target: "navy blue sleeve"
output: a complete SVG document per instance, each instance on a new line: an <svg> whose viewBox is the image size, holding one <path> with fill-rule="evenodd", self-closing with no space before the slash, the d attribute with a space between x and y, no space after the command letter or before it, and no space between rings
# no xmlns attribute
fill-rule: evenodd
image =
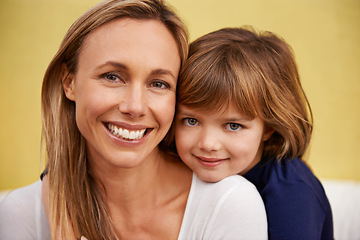
<svg viewBox="0 0 360 240"><path fill-rule="evenodd" d="M306 183L299 181L297 182L279 182L275 185L268 186L269 188L263 190L264 201L266 208L268 217L269 239L282 239L301 240L322 239L322 232L326 215L326 214L313 190Z"/></svg>
<svg viewBox="0 0 360 240"><path fill-rule="evenodd" d="M320 181L316 177L311 170L301 159L296 158L294 159L280 162L273 160L258 164L244 176L256 186L264 202L266 209L268 221L268 225L269 239L282 240L280 239L303 240L324 240L333 239L333 224L331 208L325 192Z"/></svg>

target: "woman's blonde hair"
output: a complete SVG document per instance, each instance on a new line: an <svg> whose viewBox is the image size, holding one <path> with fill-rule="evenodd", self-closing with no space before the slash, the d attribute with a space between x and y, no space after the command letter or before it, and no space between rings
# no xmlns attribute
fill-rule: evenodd
<svg viewBox="0 0 360 240"><path fill-rule="evenodd" d="M72 230L77 238L83 235L90 239L117 239L107 208L88 166L85 140L80 133L75 123L75 104L66 98L62 84L66 67L69 73L76 73L78 65L78 57L81 52L84 40L92 31L109 22L121 18L129 18L145 20L150 19L155 19L163 23L172 34L177 43L182 64L188 56L188 37L186 27L174 11L161 0L107 0L98 4L81 16L70 28L64 38L58 51L48 67L43 80L42 91L42 122L43 126L42 137L45 147L49 180L51 237L55 237L55 231L60 231L61 237L69 240L69 235Z"/></svg>
<svg viewBox="0 0 360 240"><path fill-rule="evenodd" d="M231 101L236 104L240 112L251 119L258 117L264 121L265 125L275 130L274 134L264 144L263 159L275 158L279 160L286 158L302 157L309 143L313 127L313 119L310 106L301 84L296 64L291 47L281 38L270 32L255 32L251 27L243 28L224 28L201 37L190 44L189 57L181 71L178 84L177 102L195 108L219 110Z"/></svg>

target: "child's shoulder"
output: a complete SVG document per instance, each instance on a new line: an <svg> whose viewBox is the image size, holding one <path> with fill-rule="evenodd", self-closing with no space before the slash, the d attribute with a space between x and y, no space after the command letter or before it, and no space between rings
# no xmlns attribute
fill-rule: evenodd
<svg viewBox="0 0 360 240"><path fill-rule="evenodd" d="M271 192L275 193L277 192L282 193L286 192L286 189L291 192L292 191L299 192L303 191L303 192L319 194L319 192L322 197L324 191L321 183L313 173L304 161L298 158L288 159L280 161L274 160L267 161L266 163L260 163L248 172L245 176L248 180L254 184L262 195L267 192Z"/></svg>
<svg viewBox="0 0 360 240"><path fill-rule="evenodd" d="M315 175L313 174L311 170L304 161L298 158L291 159L284 159L280 161L274 160L276 159L266 161L265 163L261 162L258 164L245 175L246 179L250 180L252 182L257 182L257 180L261 180L263 183L267 183L271 182L278 183L284 182L289 183L302 181L306 179L316 179Z"/></svg>
<svg viewBox="0 0 360 240"><path fill-rule="evenodd" d="M261 179L261 185L255 184L263 197L276 196L286 199L286 197L292 198L296 195L300 203L300 199L311 201L316 199L323 204L327 205L327 198L321 183L304 161L298 158L295 158L282 161L281 162L275 161L270 162L259 171L258 170L258 175L253 175L253 181Z"/></svg>
<svg viewBox="0 0 360 240"><path fill-rule="evenodd" d="M280 162L274 161L271 165L272 170L269 171L273 171L273 176L280 182L284 182L288 184L292 183L293 184L298 184L303 183L306 185L318 185L319 181L307 164L302 160L298 158L291 159L286 159Z"/></svg>

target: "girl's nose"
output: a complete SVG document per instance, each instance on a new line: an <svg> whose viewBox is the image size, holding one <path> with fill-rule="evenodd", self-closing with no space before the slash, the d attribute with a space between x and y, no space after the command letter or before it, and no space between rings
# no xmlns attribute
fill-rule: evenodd
<svg viewBox="0 0 360 240"><path fill-rule="evenodd" d="M219 137L216 133L216 131L212 129L207 128L203 130L202 129L198 143L198 147L202 150L207 152L218 151L221 149L222 145L220 141Z"/></svg>
<svg viewBox="0 0 360 240"><path fill-rule="evenodd" d="M129 116L132 118L137 118L142 116L145 115L146 109L146 101L145 90L139 85L137 85L133 84L135 85L130 85L125 91L125 93L120 101L119 107L118 107L120 112Z"/></svg>

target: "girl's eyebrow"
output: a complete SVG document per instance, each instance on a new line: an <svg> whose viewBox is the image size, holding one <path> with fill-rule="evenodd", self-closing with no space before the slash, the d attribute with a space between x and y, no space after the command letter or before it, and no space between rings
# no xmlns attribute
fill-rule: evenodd
<svg viewBox="0 0 360 240"><path fill-rule="evenodd" d="M242 121L248 121L244 118L235 118L231 117L233 118L226 118L223 120L231 122Z"/></svg>
<svg viewBox="0 0 360 240"><path fill-rule="evenodd" d="M236 122L238 121L245 122L252 120L248 118L241 115L242 116L232 116L228 117L221 115L218 118L219 120L229 122ZM183 109L184 107L180 109L178 107L177 114L179 115L183 115L193 117L191 116L195 117L196 116L196 112L192 112L197 110L192 110L190 107L189 109L185 107L187 109ZM216 112L209 112L208 115L216 114Z"/></svg>
<svg viewBox="0 0 360 240"><path fill-rule="evenodd" d="M249 122L251 121L250 119L242 118L231 118L223 120L226 122L240 123L244 124Z"/></svg>
<svg viewBox="0 0 360 240"><path fill-rule="evenodd" d="M195 114L190 111L192 111L191 109L189 110L187 109L177 108L176 113L177 114L189 116L194 116Z"/></svg>
<svg viewBox="0 0 360 240"><path fill-rule="evenodd" d="M192 116L195 115L186 111L181 110L177 110L176 114L184 115L188 116Z"/></svg>

